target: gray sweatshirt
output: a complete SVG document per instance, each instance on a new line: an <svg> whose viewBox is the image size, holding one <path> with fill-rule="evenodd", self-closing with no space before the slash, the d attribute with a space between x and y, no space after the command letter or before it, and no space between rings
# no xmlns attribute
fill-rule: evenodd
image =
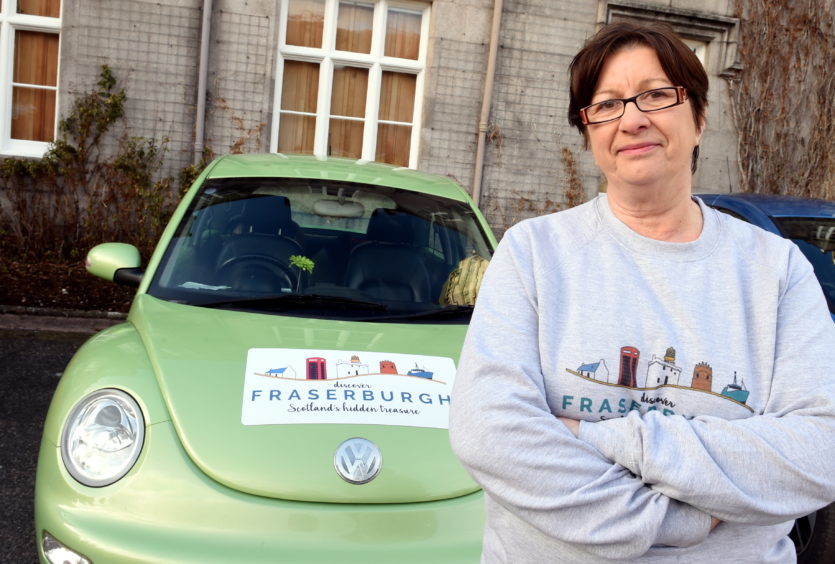
<svg viewBox="0 0 835 564"><path fill-rule="evenodd" d="M706 207L699 199L705 225L698 240L687 243L665 243L637 235L613 215L604 195L568 211L521 222L506 232L485 275L459 364L450 415L450 436L455 452L485 492L486 520L482 561L491 563L560 562L794 562L794 548L787 536L794 519L835 501L835 329L811 266L791 242ZM582 419L577 439L555 416ZM710 531L711 515L724 521Z"/></svg>

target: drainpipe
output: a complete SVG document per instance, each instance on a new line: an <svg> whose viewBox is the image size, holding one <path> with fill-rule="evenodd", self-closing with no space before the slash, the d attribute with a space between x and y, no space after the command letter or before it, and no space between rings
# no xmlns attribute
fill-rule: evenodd
<svg viewBox="0 0 835 564"><path fill-rule="evenodd" d="M212 0L204 0L203 7L201 30L201 40L199 66L195 123L195 134L193 163L198 164L202 156L204 146L205 114L207 83L209 49L213 4Z"/></svg>
<svg viewBox="0 0 835 564"><path fill-rule="evenodd" d="M472 198L477 206L480 202L484 155L494 80L502 12L503 0L494 0L494 4L490 39L488 60L484 88L482 106L479 124L473 181Z"/></svg>

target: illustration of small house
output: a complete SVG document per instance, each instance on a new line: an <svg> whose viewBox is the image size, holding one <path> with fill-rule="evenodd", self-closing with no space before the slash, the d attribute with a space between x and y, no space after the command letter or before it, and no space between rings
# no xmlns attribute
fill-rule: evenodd
<svg viewBox="0 0 835 564"><path fill-rule="evenodd" d="M285 378L298 379L297 375L293 368L289 366L279 368L273 368L266 371L265 374L268 376L278 378Z"/></svg>
<svg viewBox="0 0 835 564"><path fill-rule="evenodd" d="M581 365L577 370L577 373L582 376L588 378L603 382L609 382L609 370L602 358L598 362L585 364Z"/></svg>
<svg viewBox="0 0 835 564"><path fill-rule="evenodd" d="M351 376L364 375L369 374L369 368L367 364L361 363L358 355L352 355L350 362L339 360L336 364L337 378L342 378Z"/></svg>
<svg viewBox="0 0 835 564"><path fill-rule="evenodd" d="M650 387L669 384L678 385L682 369L675 364L676 354L674 347L668 347L663 358L653 354L652 360L649 363L646 375L646 380L643 387Z"/></svg>

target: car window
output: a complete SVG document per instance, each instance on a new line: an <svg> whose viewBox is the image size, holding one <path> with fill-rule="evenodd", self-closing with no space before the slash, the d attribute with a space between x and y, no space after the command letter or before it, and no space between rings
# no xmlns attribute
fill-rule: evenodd
<svg viewBox="0 0 835 564"><path fill-rule="evenodd" d="M348 305L352 299L365 317L389 316L395 313L423 313L445 307L439 300L445 282L463 259L476 255L489 260L492 249L469 204L424 193L375 185L307 179L227 179L209 181L199 192L177 229L149 288L149 293L161 298L199 305L248 301L248 308L254 308L252 300L290 295L314 295L334 298L331 309L324 300L317 301L319 313L308 311L304 315L320 315L356 318ZM279 307L274 300L264 300L261 305L268 309L292 307L288 298ZM311 301L293 307L309 306ZM371 309L369 304L385 306Z"/></svg>
<svg viewBox="0 0 835 564"><path fill-rule="evenodd" d="M835 218L772 218L783 236L795 242L813 266L816 276L820 282L827 300L831 312L835 313Z"/></svg>
<svg viewBox="0 0 835 564"><path fill-rule="evenodd" d="M733 211L726 208L716 206L717 210L730 216L743 221L750 223L745 217Z"/></svg>

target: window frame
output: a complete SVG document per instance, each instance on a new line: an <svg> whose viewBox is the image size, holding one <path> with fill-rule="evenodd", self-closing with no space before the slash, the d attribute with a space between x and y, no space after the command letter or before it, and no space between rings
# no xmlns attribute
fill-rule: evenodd
<svg viewBox="0 0 835 564"><path fill-rule="evenodd" d="M378 125L383 124L410 125L411 130L408 168L417 168L420 146L422 113L430 19L430 3L416 0L357 0L374 6L370 54L340 51L335 47L339 0L325 0L322 48L304 47L286 44L287 21L289 0L281 0L280 5L278 46L277 51L273 103L273 115L270 134L270 151L278 152L279 124L282 113L295 113L281 110L284 62L288 60L319 64L319 75L313 149L314 156L323 157L328 155L328 139L334 67L340 65L368 69L368 83L366 97L362 146L360 159L370 161L376 160ZM413 60L385 56L384 30L389 9L401 9L421 14L420 44L417 59ZM393 121L379 119L379 99L382 86L382 77L385 70L416 75L415 94L411 123Z"/></svg>
<svg viewBox="0 0 835 564"><path fill-rule="evenodd" d="M673 29L693 50L709 74L713 73L724 78L735 76L741 68L738 58L737 48L739 35L740 19L706 12L658 5L647 1L627 0L598 0L598 20L600 24L623 20L660 21L669 24Z"/></svg>
<svg viewBox="0 0 835 564"><path fill-rule="evenodd" d="M15 139L11 137L13 103L15 40L17 31L29 31L54 34L58 36L58 60L56 72L56 86L37 87L56 92L56 118L53 127L53 140L57 134L58 120L60 104L60 68L62 33L62 18L65 0L61 2L59 17L36 16L17 13L18 0L3 0L0 10L0 61L4 62L0 76L0 155L41 158L48 149L52 142ZM27 87L33 87L27 83Z"/></svg>

